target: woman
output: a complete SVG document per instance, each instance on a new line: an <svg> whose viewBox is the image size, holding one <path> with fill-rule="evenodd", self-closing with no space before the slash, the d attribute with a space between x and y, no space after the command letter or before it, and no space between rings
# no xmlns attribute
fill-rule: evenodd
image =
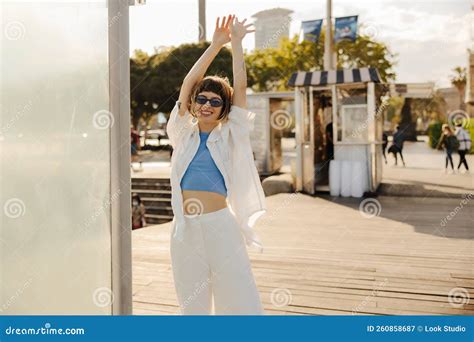
<svg viewBox="0 0 474 342"><path fill-rule="evenodd" d="M171 113L167 126L167 132L174 151L171 163L172 208L174 213L170 251L176 290L181 312L187 315L209 315L214 307L214 314L257 315L264 313L245 245L256 246L261 250L262 246L252 228L257 218L266 211L264 194L254 162L249 135L253 114L246 109L246 73L243 55L242 40L250 31L244 20L240 22L231 14L220 22L218 17L212 42L184 79L178 100ZM217 76L204 76L205 72L224 44L231 42L233 61L233 89L226 80Z"/></svg>
<svg viewBox="0 0 474 342"><path fill-rule="evenodd" d="M457 149L458 142L456 137L451 129L448 124L442 124L442 132L441 136L437 145L437 149L444 147L446 155L445 168L445 173L449 172L448 171L448 162L450 163L453 174L454 172L454 168L452 156L453 152Z"/></svg>
<svg viewBox="0 0 474 342"><path fill-rule="evenodd" d="M142 162L139 157L138 151L140 146L140 136L137 130L134 129L132 125L130 125L131 127L131 164L132 170L136 171L133 168L133 163L138 161L139 163L139 167L138 171L143 171Z"/></svg>
<svg viewBox="0 0 474 342"><path fill-rule="evenodd" d="M402 152L403 148L404 138L403 134L400 130L400 128L397 124L396 130L393 135L393 139L392 144L388 150L389 153L392 153L395 159L395 167L398 163L397 156L397 154L400 154L400 157L402 161L404 168L406 165L403 156Z"/></svg>
<svg viewBox="0 0 474 342"><path fill-rule="evenodd" d="M456 129L455 134L459 142L458 155L459 153L460 158L459 163L457 169L460 170L461 165L465 165L466 172L469 172L469 167L465 155L470 153L471 147L471 140L470 133L463 128L463 122L461 121L457 123L456 124L457 128Z"/></svg>
<svg viewBox="0 0 474 342"><path fill-rule="evenodd" d="M134 229L141 228L146 226L145 209L145 207L141 200L140 196L138 194L134 193L132 196L132 229Z"/></svg>

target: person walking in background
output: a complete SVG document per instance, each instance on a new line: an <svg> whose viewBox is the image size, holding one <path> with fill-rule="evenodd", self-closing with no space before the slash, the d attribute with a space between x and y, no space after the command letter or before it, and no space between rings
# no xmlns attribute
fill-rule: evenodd
<svg viewBox="0 0 474 342"><path fill-rule="evenodd" d="M133 170L133 163L137 161L139 162L139 171L143 171L142 162L139 158L138 152L140 145L140 136L137 130L135 130L132 125L131 127L131 136L130 134L131 142L130 140L131 146L131 166Z"/></svg>
<svg viewBox="0 0 474 342"><path fill-rule="evenodd" d="M400 154L401 159L404 167L405 165L406 167L402 153L404 140L403 134L400 130L400 128L397 124L396 130L393 135L393 139L392 144L389 149L388 152L393 154L395 159L395 165L398 165L397 154Z"/></svg>
<svg viewBox="0 0 474 342"><path fill-rule="evenodd" d="M469 172L469 169L468 164L466 158L466 154L470 153L471 147L471 138L469 132L466 131L462 126L462 122L459 122L455 125L457 126L455 134L459 142L459 146L458 153L460 157L459 163L457 169L459 170L462 164L466 167L466 172Z"/></svg>
<svg viewBox="0 0 474 342"><path fill-rule="evenodd" d="M383 156L385 163L386 164L387 164L386 151L386 150L388 143L388 136L385 131L384 133L383 131L382 138L382 150Z"/></svg>
<svg viewBox="0 0 474 342"><path fill-rule="evenodd" d="M134 229L141 228L146 226L145 213L146 212L145 207L141 200L140 196L138 194L134 193L132 196L132 229Z"/></svg>
<svg viewBox="0 0 474 342"><path fill-rule="evenodd" d="M437 145L437 149L444 148L446 155L445 168L445 172L448 173L448 162L451 166L452 171L454 174L454 166L452 157L452 153L457 150L459 143L456 137L451 129L448 124L442 124L442 133L440 137L439 141Z"/></svg>
<svg viewBox="0 0 474 342"><path fill-rule="evenodd" d="M334 151L333 132L333 124L331 121L326 127L326 160L329 161L334 159Z"/></svg>

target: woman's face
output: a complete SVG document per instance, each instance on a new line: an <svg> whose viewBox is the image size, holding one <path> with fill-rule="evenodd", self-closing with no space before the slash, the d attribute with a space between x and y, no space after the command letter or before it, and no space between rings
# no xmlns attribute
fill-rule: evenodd
<svg viewBox="0 0 474 342"><path fill-rule="evenodd" d="M196 100L194 110L195 115L196 114L197 118L200 122L209 123L216 122L223 109L223 101L221 97L217 94L213 92L205 91L200 93L196 96L204 97L209 100L214 99L218 99L221 101L221 105L219 107L215 107L211 106L210 101L208 101L204 104L199 104Z"/></svg>

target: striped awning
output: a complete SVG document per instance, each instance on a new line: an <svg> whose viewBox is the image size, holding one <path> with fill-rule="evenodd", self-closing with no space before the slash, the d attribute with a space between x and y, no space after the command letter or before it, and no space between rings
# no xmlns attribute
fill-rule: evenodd
<svg viewBox="0 0 474 342"><path fill-rule="evenodd" d="M288 85L293 87L298 86L321 86L331 84L353 83L368 82L381 83L381 79L378 70L375 68L355 68L353 69L344 69L324 71L314 71L310 72L300 71L293 73L288 82Z"/></svg>

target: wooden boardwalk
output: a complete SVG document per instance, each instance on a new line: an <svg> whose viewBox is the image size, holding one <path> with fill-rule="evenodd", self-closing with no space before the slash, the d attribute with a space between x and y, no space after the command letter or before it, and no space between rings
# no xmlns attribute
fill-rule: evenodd
<svg viewBox="0 0 474 342"><path fill-rule="evenodd" d="M361 200L310 196L299 194L279 194L267 198L269 212L257 223L257 231L264 244L264 253L249 251L254 273L266 313L272 315L349 315L353 314L376 315L410 315L429 314L474 315L474 198L462 205L459 199L380 197L373 203L380 208L379 216L369 217L362 216L359 206ZM133 282L134 314L170 315L179 313L174 287L169 254L170 223L139 229L133 232ZM453 212L457 213L444 227L443 220Z"/></svg>

